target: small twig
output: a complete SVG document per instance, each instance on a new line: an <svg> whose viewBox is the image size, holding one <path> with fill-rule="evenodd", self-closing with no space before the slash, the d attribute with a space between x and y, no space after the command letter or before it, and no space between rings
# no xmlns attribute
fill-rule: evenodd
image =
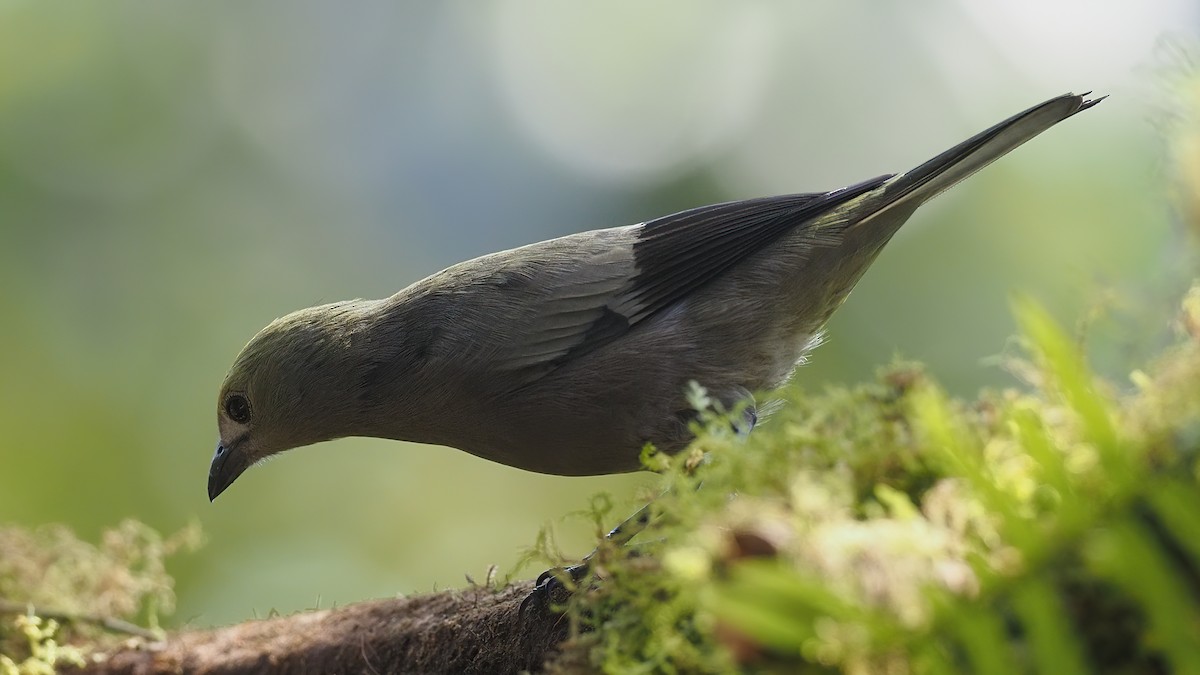
<svg viewBox="0 0 1200 675"><path fill-rule="evenodd" d="M108 631L131 635L154 641L162 639L160 634L127 621L110 617L93 614L68 612L35 607L31 604L23 603L0 599L0 614L31 614L42 618L51 619L64 623L87 623L96 625Z"/></svg>
<svg viewBox="0 0 1200 675"><path fill-rule="evenodd" d="M379 671L374 668L367 653L366 638L361 636L360 641L360 652L364 662L372 675L380 675Z"/></svg>

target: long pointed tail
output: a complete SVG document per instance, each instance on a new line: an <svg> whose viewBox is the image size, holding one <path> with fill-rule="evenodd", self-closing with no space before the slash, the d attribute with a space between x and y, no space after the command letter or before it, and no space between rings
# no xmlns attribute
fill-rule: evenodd
<svg viewBox="0 0 1200 675"><path fill-rule="evenodd" d="M900 210L908 212L973 174L1005 154L1065 119L1100 102L1104 97L1089 100L1083 95L1067 94L1044 102L1005 120L959 144L915 168L890 179L882 191L886 205L871 218L884 211Z"/></svg>

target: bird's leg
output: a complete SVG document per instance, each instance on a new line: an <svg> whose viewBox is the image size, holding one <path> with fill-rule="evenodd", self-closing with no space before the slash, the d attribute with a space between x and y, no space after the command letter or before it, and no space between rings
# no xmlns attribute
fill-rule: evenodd
<svg viewBox="0 0 1200 675"><path fill-rule="evenodd" d="M603 543L582 559L579 563L562 568L552 568L540 574L531 593L523 600L520 610L522 614L531 601L548 602L557 588L563 586L562 576L570 578L572 584L576 584L585 578L590 571L592 559L606 546L622 547L646 528L651 518L650 504L646 504L631 516L619 524L606 535Z"/></svg>
<svg viewBox="0 0 1200 675"><path fill-rule="evenodd" d="M522 602L519 611L523 614L530 603L535 601L540 604L548 604L550 600L557 590L564 587L563 577L571 579L571 585L577 584L585 578L591 570L592 561L604 547L610 546L619 548L625 545L646 528L651 519L651 504L649 502L615 527L604 537L604 541L578 563L562 568L550 568L537 577L533 590Z"/></svg>
<svg viewBox="0 0 1200 675"><path fill-rule="evenodd" d="M585 578L591 569L591 561L605 546L622 547L646 528L651 519L650 504L646 504L631 516L619 524L606 535L603 543L582 559L579 563L562 568L553 568L545 571L536 579L534 589L523 601L520 610L522 614L532 600L548 602L555 590L563 585L562 577L566 576L573 584L577 584ZM740 436L748 435L756 425L759 419L752 397L749 405L743 409L741 419L731 421L732 431ZM702 483L697 485L696 490L701 487ZM749 393L744 394L749 399Z"/></svg>

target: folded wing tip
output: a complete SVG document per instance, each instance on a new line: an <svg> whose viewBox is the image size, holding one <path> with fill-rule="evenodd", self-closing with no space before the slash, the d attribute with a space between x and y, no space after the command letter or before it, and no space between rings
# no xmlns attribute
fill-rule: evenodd
<svg viewBox="0 0 1200 675"><path fill-rule="evenodd" d="M1088 99L1087 97L1094 93L1090 90L1076 96L1081 100L1077 112L1090 108L1109 97L1108 94L1103 95L1096 98Z"/></svg>

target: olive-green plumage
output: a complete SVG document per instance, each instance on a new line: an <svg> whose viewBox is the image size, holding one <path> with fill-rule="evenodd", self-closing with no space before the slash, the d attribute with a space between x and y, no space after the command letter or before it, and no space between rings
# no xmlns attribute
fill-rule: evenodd
<svg viewBox="0 0 1200 675"><path fill-rule="evenodd" d="M210 470L208 493L213 499L254 462L287 449L344 436L370 436L445 445L512 466L551 474L584 475L637 470L640 449L647 441L668 452L688 442L686 384L696 380L728 406L784 382L819 337L821 328L889 239L919 205L1062 120L1099 102L1068 94L1029 109L960 144L911 171L830 192L772 197L703 207L632 226L584 232L489 255L452 266L382 300L353 300L301 310L270 323L243 349L223 383L217 405L221 440Z"/></svg>

